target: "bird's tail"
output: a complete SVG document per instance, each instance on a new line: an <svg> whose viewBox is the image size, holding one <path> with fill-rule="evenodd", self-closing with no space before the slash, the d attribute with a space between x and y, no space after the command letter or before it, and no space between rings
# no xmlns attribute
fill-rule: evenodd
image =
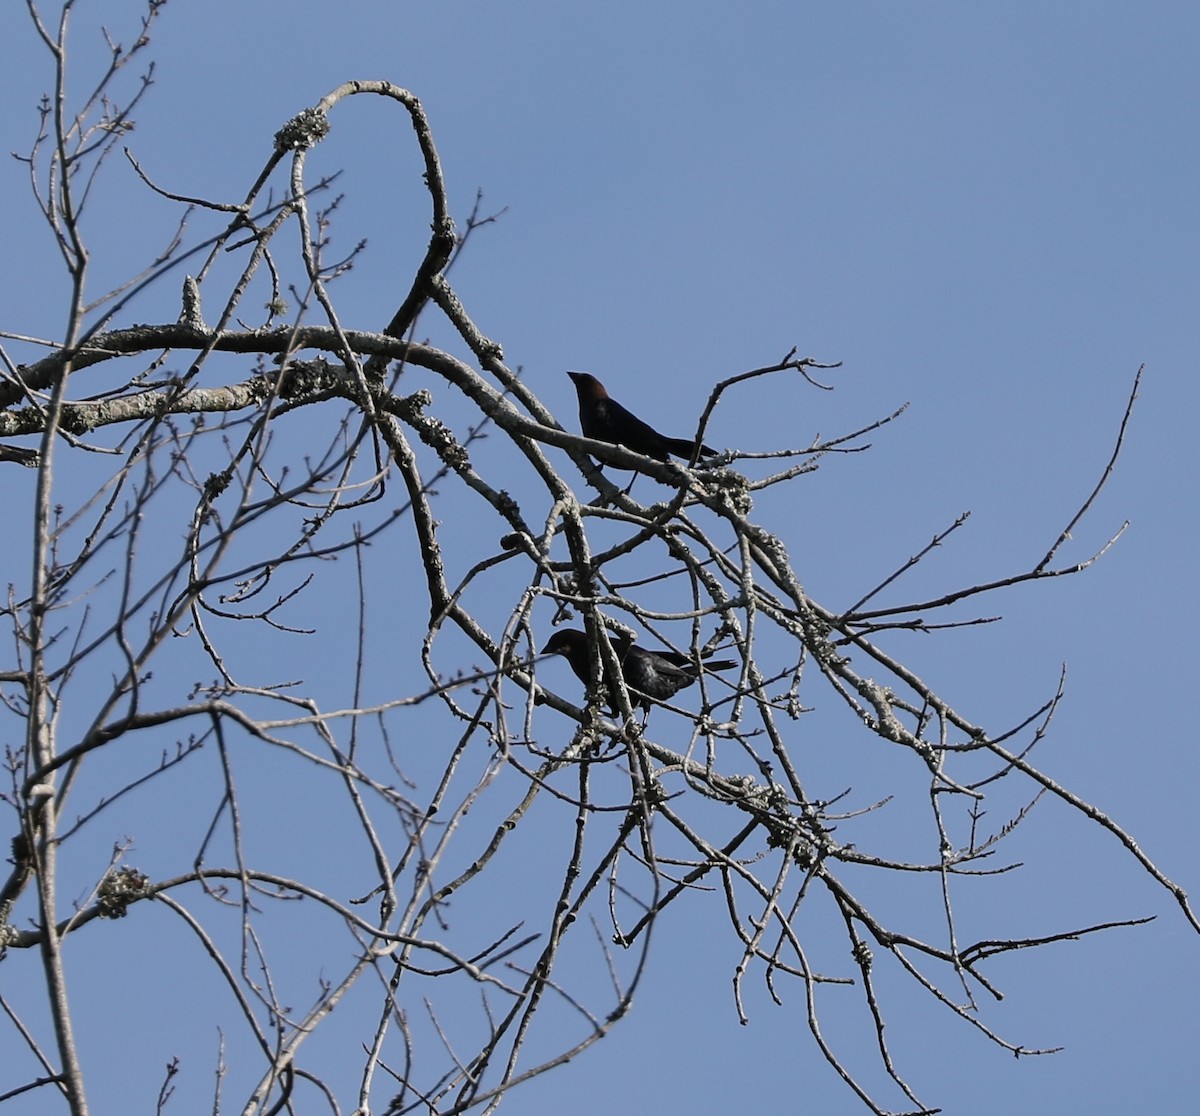
<svg viewBox="0 0 1200 1116"><path fill-rule="evenodd" d="M738 661L732 660L706 660L702 663L706 671L717 671L730 669L739 665Z"/></svg>
<svg viewBox="0 0 1200 1116"><path fill-rule="evenodd" d="M670 453L685 460L689 460L692 456L695 443L694 439L664 438L665 443ZM699 457L715 456L717 451L703 444L700 447Z"/></svg>

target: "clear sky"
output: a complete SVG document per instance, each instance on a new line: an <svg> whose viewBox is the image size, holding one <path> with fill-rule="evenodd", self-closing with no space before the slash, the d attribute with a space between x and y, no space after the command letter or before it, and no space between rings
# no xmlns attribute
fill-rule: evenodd
<svg viewBox="0 0 1200 1116"><path fill-rule="evenodd" d="M566 426L575 428L575 399L564 369L589 369L655 424L687 433L715 380L780 359L789 349L842 365L830 394L787 380L720 409L710 430L721 445L765 449L851 430L910 402L906 415L873 437L872 452L834 462L756 512L786 539L807 590L832 608L850 603L968 509L973 517L912 584L947 588L1012 574L1040 559L1101 476L1138 366L1147 370L1116 474L1063 555L1085 560L1128 519L1120 543L1087 573L1015 591L987 606L1004 624L898 648L984 719L1014 723L1049 696L1066 662L1067 694L1040 758L1043 768L1114 816L1174 881L1200 889L1195 694L1198 620L1196 557L1200 199L1200 6L1182 2L713 2L268 2L171 0L153 39L158 73L128 143L156 182L183 193L238 199L265 159L278 126L346 79L384 78L415 91L427 107L460 219L479 189L504 218L481 231L453 277L469 310ZM1199 937L1117 844L1059 808L1046 808L1018 847L1029 866L989 909L998 932L1037 935L1073 923L1158 914L1150 926L1010 956L995 969L1007 997L986 1019L1010 1040L1065 1049L1052 1057L1015 1060L897 987L890 1036L919 1095L950 1113L1193 1112ZM741 951L714 906L699 901L664 920L635 1010L605 1042L507 1100L505 1112L859 1112L808 1040L797 990L782 1009L758 997L748 1026L738 1026L729 985ZM379 329L392 314L428 224L408 127L380 103L342 109L312 165L344 171L336 244L370 243L338 293L356 328ZM16 161L0 175L3 328L51 336L62 326L61 287ZM3 150L27 151L49 71L19 3L0 12L7 52ZM96 248L159 245L168 229L123 164ZM139 5L127 0L81 0L79 25L101 21L125 38ZM130 321L169 320L177 310L153 303L133 310Z"/></svg>

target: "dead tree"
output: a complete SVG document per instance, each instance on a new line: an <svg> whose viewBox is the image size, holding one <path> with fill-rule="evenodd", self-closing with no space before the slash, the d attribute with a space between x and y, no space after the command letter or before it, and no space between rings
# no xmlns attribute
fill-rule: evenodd
<svg viewBox="0 0 1200 1116"><path fill-rule="evenodd" d="M905 573L962 526L958 520L849 607L828 607L808 594L785 534L754 517L758 491L803 483L894 415L842 436L766 453L727 450L698 464L664 462L581 435L547 408L473 321L447 276L459 250L488 218L478 206L457 234L430 124L416 95L385 82L347 82L285 124L242 199L196 199L136 161L144 190L179 203L179 228L159 257L98 298L87 226L88 195L120 147L150 76L125 84L162 4L151 0L137 40L80 106L66 99L67 19L36 24L58 74L26 166L69 280L64 330L44 343L8 322L0 352L0 455L13 501L6 552L8 651L1 671L12 857L0 894L6 976L3 1098L54 1091L78 1115L100 1096L88 1051L105 1020L88 988L168 943L190 962L156 978L170 1027L196 1016L220 1028L217 1099L248 1113L329 1110L454 1113L493 1109L510 1089L601 1040L631 1008L660 914L675 903L722 910L742 949L731 961L737 1013L749 980L803 1009L814 1044L869 1110L930 1111L890 1055L883 1020L904 1008L876 992L883 964L1008 1051L1033 1054L989 1023L990 959L1137 920L965 940L957 928L962 882L1008 872L1004 843L1046 796L1111 832L1200 928L1183 894L1116 823L1037 767L1059 694L997 728L979 724L896 655L896 635L988 623L990 600L1014 585L1083 571L1063 550L1117 460L1036 564L1002 579L895 604ZM412 144L429 200L431 233L382 330L336 305L337 280L354 257L327 259L337 198L305 169L309 151L361 97L386 98L399 123L381 142ZM661 703L631 696L620 666L630 642L737 660L736 671L695 670L697 684ZM792 352L718 382L689 436L708 440L723 409L792 375L820 389L823 365ZM822 1033L822 1006L855 998L880 1072L865 1078ZM882 795L834 785L825 761L860 748L902 773ZM909 927L878 912L877 888L935 881L932 915ZM567 620L588 633L587 686L536 653ZM145 325L139 309L165 289L183 292L177 317ZM640 472L643 502L616 486L595 462ZM173 1061L150 1093L202 1088ZM147 1081L130 1069L126 1092L105 1108L145 1106ZM326 1048L361 1052L329 1070ZM96 931L118 917L126 937Z"/></svg>

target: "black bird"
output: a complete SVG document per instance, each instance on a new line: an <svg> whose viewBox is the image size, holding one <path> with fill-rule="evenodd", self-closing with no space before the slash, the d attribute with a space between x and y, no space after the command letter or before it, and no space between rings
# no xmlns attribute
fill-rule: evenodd
<svg viewBox="0 0 1200 1116"><path fill-rule="evenodd" d="M632 703L648 712L652 701L665 701L696 681L700 673L700 666L695 660L679 652L668 649L646 650L621 637L613 637L613 644ZM561 629L555 632L542 650L540 655L559 654L566 658L573 671L586 685L590 680L589 647L587 634L577 629ZM705 655L704 670L709 671L731 669L738 664L733 660L710 661ZM615 707L615 701L610 698L610 704Z"/></svg>
<svg viewBox="0 0 1200 1116"><path fill-rule="evenodd" d="M696 448L694 439L667 438L610 397L603 384L591 374L580 372L567 372L575 386L579 402L580 425L584 436L624 447L665 462L672 454L690 461ZM705 445L700 445L698 457L714 456L716 451ZM612 468L625 468L614 464Z"/></svg>

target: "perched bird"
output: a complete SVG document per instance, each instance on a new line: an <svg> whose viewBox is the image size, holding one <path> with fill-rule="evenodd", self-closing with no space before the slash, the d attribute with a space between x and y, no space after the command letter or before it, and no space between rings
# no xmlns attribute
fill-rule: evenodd
<svg viewBox="0 0 1200 1116"><path fill-rule="evenodd" d="M618 445L665 462L672 454L690 461L695 449L695 441L691 439L670 438L661 434L610 397L603 384L591 374L580 372L567 372L577 391L581 429L585 437ZM717 452L702 444L699 448L699 456L713 456ZM613 464L612 468L624 468Z"/></svg>
<svg viewBox="0 0 1200 1116"><path fill-rule="evenodd" d="M696 681L700 673L700 665L693 659L679 652L667 649L650 651L619 637L614 637L613 644L632 703L648 712L652 701L665 701ZM559 654L566 658L574 673L586 684L590 681L589 648L587 634L577 629L561 629L555 632L542 650L540 655ZM708 661L707 656L703 666L706 671L727 670L738 665L734 660Z"/></svg>

